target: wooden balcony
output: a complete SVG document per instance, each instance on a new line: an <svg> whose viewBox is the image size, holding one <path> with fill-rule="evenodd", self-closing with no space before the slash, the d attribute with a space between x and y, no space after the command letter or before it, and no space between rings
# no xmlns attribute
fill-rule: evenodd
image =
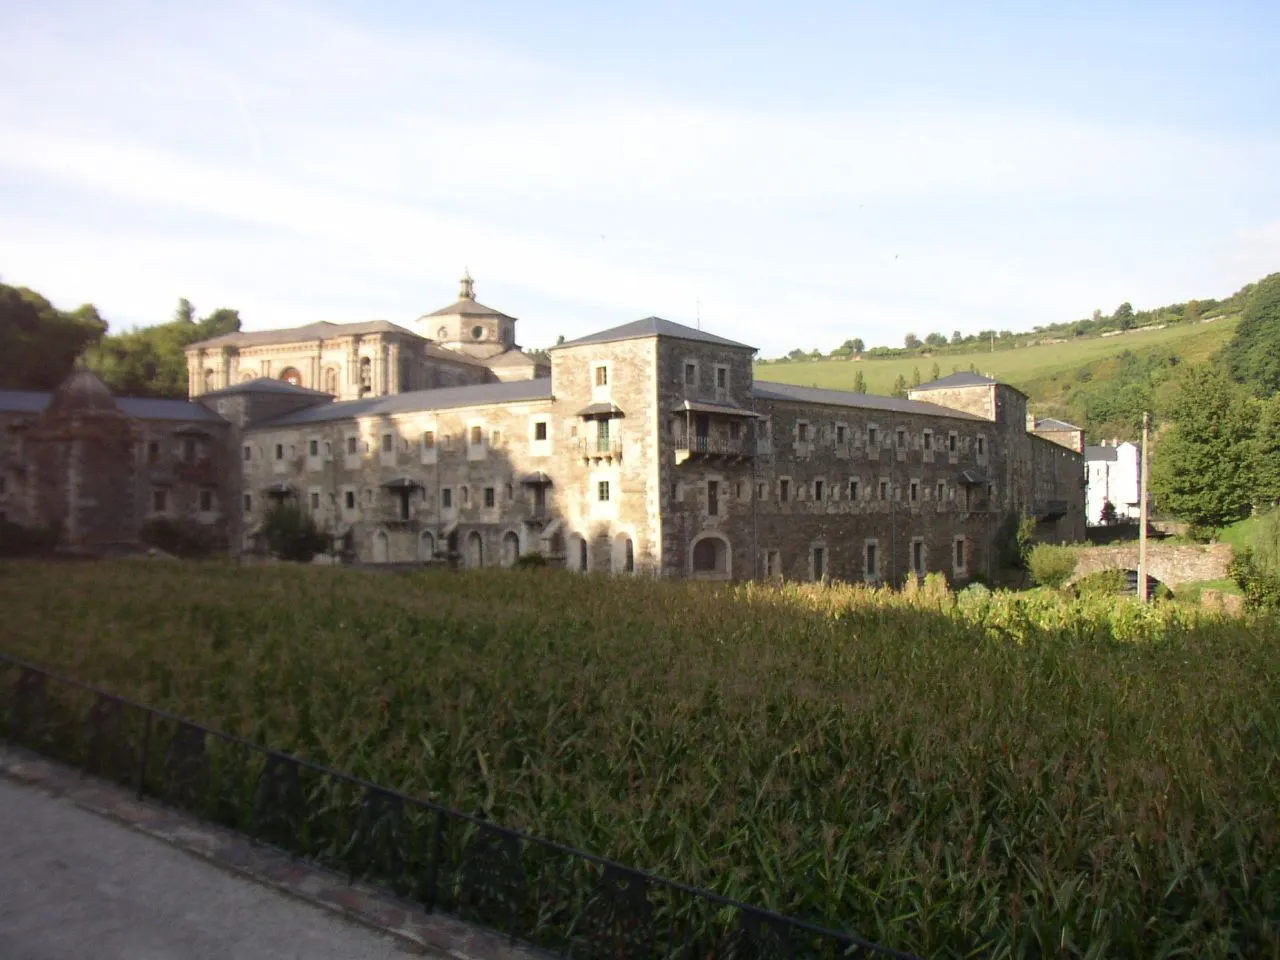
<svg viewBox="0 0 1280 960"><path fill-rule="evenodd" d="M579 455L583 461L598 461L617 462L622 460L622 448L621 441L616 438L601 438L591 439L579 439L578 444Z"/></svg>
<svg viewBox="0 0 1280 960"><path fill-rule="evenodd" d="M755 441L744 436L737 439L695 435L693 436L676 436L675 441L675 463L679 465L693 458L716 459L723 461L733 461L745 459L754 456Z"/></svg>

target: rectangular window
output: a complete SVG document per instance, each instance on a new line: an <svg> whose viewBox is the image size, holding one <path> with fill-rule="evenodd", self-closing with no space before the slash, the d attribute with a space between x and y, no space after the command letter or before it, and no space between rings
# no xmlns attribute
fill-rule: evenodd
<svg viewBox="0 0 1280 960"><path fill-rule="evenodd" d="M470 437L469 441L471 446L476 447L481 446L483 442L483 429L479 426L473 426L470 430Z"/></svg>
<svg viewBox="0 0 1280 960"><path fill-rule="evenodd" d="M441 502L442 508L447 509L452 507L452 488L442 488L441 493Z"/></svg>
<svg viewBox="0 0 1280 960"><path fill-rule="evenodd" d="M926 430L923 434L923 449L927 451L932 450L932 439L933 439L931 431Z"/></svg>
<svg viewBox="0 0 1280 960"><path fill-rule="evenodd" d="M252 512L252 494L243 494L243 508L246 513Z"/></svg>
<svg viewBox="0 0 1280 960"><path fill-rule="evenodd" d="M279 443L275 445L275 459L279 461L284 459L284 445Z"/></svg>
<svg viewBox="0 0 1280 960"><path fill-rule="evenodd" d="M981 456L985 454L985 439L979 436L976 440L977 455Z"/></svg>
<svg viewBox="0 0 1280 960"><path fill-rule="evenodd" d="M729 428L730 439L736 441L740 439L741 429L741 424L735 420L730 423Z"/></svg>
<svg viewBox="0 0 1280 960"><path fill-rule="evenodd" d="M905 431L899 428L896 432L896 444L898 448L903 448L905 445Z"/></svg>
<svg viewBox="0 0 1280 960"><path fill-rule="evenodd" d="M402 493L397 497L398 503L398 515L400 520L410 520L410 514L409 496L406 493Z"/></svg>
<svg viewBox="0 0 1280 960"><path fill-rule="evenodd" d="M429 450L434 449L435 445L435 435L434 431L428 430L423 432L422 437L422 444L423 448Z"/></svg>
<svg viewBox="0 0 1280 960"><path fill-rule="evenodd" d="M684 383L688 386L696 385L697 373L697 366L693 363L685 363L684 368Z"/></svg>
<svg viewBox="0 0 1280 960"><path fill-rule="evenodd" d="M670 497L673 502L679 502L680 498L680 489L678 483L672 482L670 486Z"/></svg>
<svg viewBox="0 0 1280 960"><path fill-rule="evenodd" d="M912 502L917 502L919 499L919 483L916 481L911 481L909 488L909 497Z"/></svg>
<svg viewBox="0 0 1280 960"><path fill-rule="evenodd" d="M167 505L167 492L163 490L155 490L153 493L153 502L152 506L154 512L161 513L165 512Z"/></svg>
<svg viewBox="0 0 1280 960"><path fill-rule="evenodd" d="M320 507L320 493L314 491L309 494L310 509L313 511L318 511Z"/></svg>
<svg viewBox="0 0 1280 960"><path fill-rule="evenodd" d="M812 552L813 576L814 580L821 580L826 576L825 565L825 549L822 547L813 547Z"/></svg>
<svg viewBox="0 0 1280 960"><path fill-rule="evenodd" d="M836 443L841 445L845 443L846 429L844 425L837 425L836 430Z"/></svg>
<svg viewBox="0 0 1280 960"><path fill-rule="evenodd" d="M491 487L486 487L484 490L484 506L487 508L494 508L496 501L495 488Z"/></svg>
<svg viewBox="0 0 1280 960"><path fill-rule="evenodd" d="M806 442L809 437L809 424L803 421L797 422L797 438L799 442Z"/></svg>
<svg viewBox="0 0 1280 960"><path fill-rule="evenodd" d="M707 484L708 510L708 515L713 516L718 515L719 494L718 481L710 480Z"/></svg>
<svg viewBox="0 0 1280 960"><path fill-rule="evenodd" d="M348 455L356 455L358 452L358 438L353 436L354 437L348 437L346 443L346 450Z"/></svg>
<svg viewBox="0 0 1280 960"><path fill-rule="evenodd" d="M199 496L199 508L201 512L211 512L213 509L213 492L210 490L201 490Z"/></svg>
<svg viewBox="0 0 1280 960"><path fill-rule="evenodd" d="M757 499L762 501L767 499L767 492L768 490L767 483L758 483L756 493Z"/></svg>
<svg viewBox="0 0 1280 960"><path fill-rule="evenodd" d="M309 440L308 451L310 457L317 457L319 454L319 441L315 439Z"/></svg>
<svg viewBox="0 0 1280 960"><path fill-rule="evenodd" d="M610 485L609 481L599 481L597 487L598 502L608 502L610 499Z"/></svg>
<svg viewBox="0 0 1280 960"><path fill-rule="evenodd" d="M865 547L865 573L868 578L874 578L878 576L878 566L877 545L874 543L867 543Z"/></svg>
<svg viewBox="0 0 1280 960"><path fill-rule="evenodd" d="M790 481L787 479L781 479L779 482L779 498L780 502L787 502L789 499L789 491Z"/></svg>
<svg viewBox="0 0 1280 960"><path fill-rule="evenodd" d="M728 378L728 368L724 367L716 367L716 387L723 390L727 388Z"/></svg>
<svg viewBox="0 0 1280 960"><path fill-rule="evenodd" d="M888 499L888 481L882 479L879 483L879 499L883 501Z"/></svg>
<svg viewBox="0 0 1280 960"><path fill-rule="evenodd" d="M607 366L602 366L595 367L594 378L595 386L600 387L607 386L609 382Z"/></svg>
<svg viewBox="0 0 1280 960"><path fill-rule="evenodd" d="M957 569L963 569L965 565L965 544L963 539L957 539L954 544L955 554L955 559L954 564Z"/></svg>
<svg viewBox="0 0 1280 960"><path fill-rule="evenodd" d="M243 446L243 460L246 462L250 462L252 458L252 450L251 446L247 444Z"/></svg>
<svg viewBox="0 0 1280 960"><path fill-rule="evenodd" d="M941 481L937 484L936 499L940 501L944 500L946 496L946 487L945 482Z"/></svg>
<svg viewBox="0 0 1280 960"><path fill-rule="evenodd" d="M182 458L184 462L189 463L194 461L196 453L196 445L193 439L187 438L182 441Z"/></svg>
<svg viewBox="0 0 1280 960"><path fill-rule="evenodd" d="M871 426L868 430L868 448L875 448L878 444L878 433L877 428Z"/></svg>
<svg viewBox="0 0 1280 960"><path fill-rule="evenodd" d="M462 506L467 506L469 503L469 488L465 485L460 488L460 502Z"/></svg>
<svg viewBox="0 0 1280 960"><path fill-rule="evenodd" d="M954 431L948 434L948 451L952 453L956 452L957 448L957 435Z"/></svg>
<svg viewBox="0 0 1280 960"><path fill-rule="evenodd" d="M494 448L499 448L501 445L502 435L500 430L494 429L496 430L491 431L490 446Z"/></svg>
<svg viewBox="0 0 1280 960"><path fill-rule="evenodd" d="M384 453L389 453L393 451L393 438L391 433L383 433L381 440L381 451Z"/></svg>
<svg viewBox="0 0 1280 960"><path fill-rule="evenodd" d="M824 488L824 483L821 479L814 482L814 500L819 502L823 500L825 491Z"/></svg>
<svg viewBox="0 0 1280 960"><path fill-rule="evenodd" d="M923 576L925 572L924 561L924 544L920 541L916 541L912 543L912 566L914 571L919 575Z"/></svg>
<svg viewBox="0 0 1280 960"><path fill-rule="evenodd" d="M849 500L857 500L859 496L859 481L855 479L849 481Z"/></svg>
<svg viewBox="0 0 1280 960"><path fill-rule="evenodd" d="M775 577L781 575L780 551L771 549L765 551L764 562L764 575L767 577Z"/></svg>
<svg viewBox="0 0 1280 960"><path fill-rule="evenodd" d="M537 441L545 441L548 437L548 426L546 421L536 421L534 427L534 439Z"/></svg>
<svg viewBox="0 0 1280 960"><path fill-rule="evenodd" d="M344 494L344 507L348 510L354 510L356 506L356 496L354 490L347 490Z"/></svg>

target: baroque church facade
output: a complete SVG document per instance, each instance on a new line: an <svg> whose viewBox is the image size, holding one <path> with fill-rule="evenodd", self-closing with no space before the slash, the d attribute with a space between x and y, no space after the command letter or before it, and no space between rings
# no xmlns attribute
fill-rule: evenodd
<svg viewBox="0 0 1280 960"><path fill-rule="evenodd" d="M413 330L388 323L333 324L229 335L189 347L190 401L104 400L83 371L73 394L93 393L98 408L113 402L129 428L116 443L130 463L115 482L133 508L113 537L161 509L224 528L232 552L255 550L263 518L276 503L295 503L328 532L350 560L370 564L456 562L474 566L508 565L534 551L569 569L727 580L774 577L899 583L910 573L942 572L953 584L992 574L1007 519L1031 514L1041 540L1070 542L1084 537L1084 471L1076 440L1037 429L1022 392L983 376L958 373L915 389L904 399L761 382L753 378L754 347L652 316L555 346L546 365L516 346L514 318L477 303L469 276L456 303L419 318ZM56 434L74 399L0 394L0 426L7 436ZM11 478L0 505L17 522L37 521L48 511L15 470L31 453L9 441L0 452L0 468ZM56 481L57 465L27 471L55 490L47 502L104 504L119 492L89 498ZM167 420L137 404L177 404ZM26 423L13 429L13 407L25 406Z"/></svg>

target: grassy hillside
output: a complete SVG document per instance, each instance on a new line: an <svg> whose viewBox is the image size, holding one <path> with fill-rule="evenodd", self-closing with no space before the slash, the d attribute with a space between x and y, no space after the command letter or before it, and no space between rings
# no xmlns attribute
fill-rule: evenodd
<svg viewBox="0 0 1280 960"><path fill-rule="evenodd" d="M928 381L933 363L937 363L942 375L976 366L977 370L1019 387L1038 400L1049 400L1055 395L1054 382L1082 367L1102 363L1127 351L1139 351L1159 347L1174 349L1183 359L1205 359L1231 337L1238 318L1234 317L1187 326L1179 325L1157 330L1139 329L1117 336L1076 338L1061 343L931 356L868 358L856 361L831 359L758 363L754 371L757 380L849 390L859 369L866 379L868 392L888 394L899 375L910 381L917 367L923 380Z"/></svg>

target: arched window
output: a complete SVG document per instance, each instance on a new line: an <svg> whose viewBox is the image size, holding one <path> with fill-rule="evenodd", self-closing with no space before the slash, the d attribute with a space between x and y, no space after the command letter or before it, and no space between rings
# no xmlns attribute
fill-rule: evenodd
<svg viewBox="0 0 1280 960"><path fill-rule="evenodd" d="M287 367L279 374L279 379L288 383L294 386L302 386L302 378L300 372L295 368L291 367Z"/></svg>
<svg viewBox="0 0 1280 960"><path fill-rule="evenodd" d="M581 572L587 572L589 568L589 554L587 542L585 538L581 538L579 542L579 568Z"/></svg>
<svg viewBox="0 0 1280 960"><path fill-rule="evenodd" d="M363 357L360 361L359 368L359 378L361 395L372 392L372 366L371 359L367 357Z"/></svg>
<svg viewBox="0 0 1280 960"><path fill-rule="evenodd" d="M478 568L483 567L483 542L480 532L473 532L469 534L467 543L468 549L468 566Z"/></svg>
<svg viewBox="0 0 1280 960"><path fill-rule="evenodd" d="M691 563L693 576L712 579L722 578L727 579L730 573L729 543L720 535L707 535L694 542L691 554Z"/></svg>
<svg viewBox="0 0 1280 960"><path fill-rule="evenodd" d="M477 325L472 327L471 333L474 340L479 340L483 338L485 332L483 326Z"/></svg>
<svg viewBox="0 0 1280 960"><path fill-rule="evenodd" d="M418 559L424 561L428 561L434 558L435 552L435 539L431 532L424 531L420 534L418 546Z"/></svg>
<svg viewBox="0 0 1280 960"><path fill-rule="evenodd" d="M336 396L338 394L339 386L338 369L330 367L325 370L324 377L324 391Z"/></svg>
<svg viewBox="0 0 1280 960"><path fill-rule="evenodd" d="M627 538L624 547L624 571L628 573L633 573L635 569L634 547L632 539Z"/></svg>
<svg viewBox="0 0 1280 960"><path fill-rule="evenodd" d="M212 392L215 388L216 376L215 371L211 369L206 369L203 375L203 388L204 392Z"/></svg>
<svg viewBox="0 0 1280 960"><path fill-rule="evenodd" d="M448 339L448 331L447 327L443 326L438 329L437 334L437 338L442 341Z"/></svg>
<svg viewBox="0 0 1280 960"><path fill-rule="evenodd" d="M245 371L240 376L240 383L246 383L256 379L255 374L251 371Z"/></svg>
<svg viewBox="0 0 1280 960"><path fill-rule="evenodd" d="M509 532L504 535L503 542L503 551L502 560L503 566L509 567L514 566L520 555L519 538L515 532Z"/></svg>

